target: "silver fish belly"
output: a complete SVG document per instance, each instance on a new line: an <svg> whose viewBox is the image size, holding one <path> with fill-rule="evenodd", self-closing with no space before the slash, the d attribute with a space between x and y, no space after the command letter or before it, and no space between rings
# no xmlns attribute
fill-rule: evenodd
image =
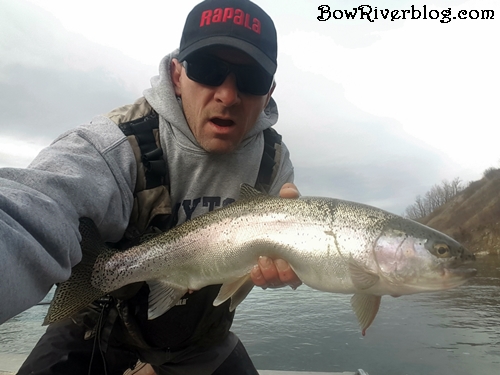
<svg viewBox="0 0 500 375"><path fill-rule="evenodd" d="M448 236L420 224L376 208L357 203L327 198L315 198L285 199L264 195L247 186L242 186L243 199L223 208L198 217L123 252L100 251L93 262L88 280L93 290L106 294L133 282L146 281L150 287L149 306L149 318L154 319L175 305L188 290L197 290L209 285L223 284L214 305L219 305L230 298L232 310L243 300L253 287L249 274L260 256L285 259L303 283L315 289L328 292L353 294L352 305L364 333L376 316L382 295L399 295L446 289L458 286L475 274L475 270L464 270L457 267L474 259L474 255ZM82 253L96 253L91 249L85 249L82 241Z"/></svg>

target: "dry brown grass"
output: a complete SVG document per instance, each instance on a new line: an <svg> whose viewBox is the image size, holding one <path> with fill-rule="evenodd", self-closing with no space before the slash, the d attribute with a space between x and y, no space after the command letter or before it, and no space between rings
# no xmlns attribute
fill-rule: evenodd
<svg viewBox="0 0 500 375"><path fill-rule="evenodd" d="M491 168L486 170L482 179L471 183L451 201L440 207L429 215L419 221L451 236L473 251L487 251L491 253L500 253L500 169Z"/></svg>

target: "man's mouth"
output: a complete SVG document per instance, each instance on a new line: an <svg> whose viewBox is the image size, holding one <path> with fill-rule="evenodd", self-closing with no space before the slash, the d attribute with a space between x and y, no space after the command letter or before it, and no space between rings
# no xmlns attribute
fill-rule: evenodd
<svg viewBox="0 0 500 375"><path fill-rule="evenodd" d="M209 120L215 124L215 125L223 127L227 127L231 126L235 124L233 120L228 119L218 118L214 117L216 118L212 118Z"/></svg>

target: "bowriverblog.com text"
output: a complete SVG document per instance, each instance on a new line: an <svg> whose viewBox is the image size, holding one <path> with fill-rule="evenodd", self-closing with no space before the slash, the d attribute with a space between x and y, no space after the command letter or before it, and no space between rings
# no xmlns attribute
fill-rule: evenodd
<svg viewBox="0 0 500 375"><path fill-rule="evenodd" d="M388 20L393 21L410 19L411 20L427 19L438 20L442 23L448 23L454 20L462 20L469 19L476 20L480 19L485 20L494 20L494 10L461 10L454 12L449 8L441 10L431 9L425 5L421 7L416 7L413 5L407 9L380 9L375 6L367 5L362 5L349 9L333 9L328 5L320 5L318 8L320 15L316 18L320 21L350 19L355 19L366 20L370 22L374 22L380 20Z"/></svg>

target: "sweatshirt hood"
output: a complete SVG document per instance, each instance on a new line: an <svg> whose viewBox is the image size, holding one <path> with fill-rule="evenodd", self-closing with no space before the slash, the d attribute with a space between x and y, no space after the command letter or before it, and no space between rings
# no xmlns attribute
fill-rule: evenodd
<svg viewBox="0 0 500 375"><path fill-rule="evenodd" d="M184 140L178 139L187 146L189 144L193 147L201 149L190 129L186 121L182 108L181 98L176 96L171 78L171 63L172 59L177 57L178 49L161 59L158 75L151 78L151 88L147 89L143 92L145 98L155 111L172 126L175 133L183 136ZM245 137L240 147L244 147L248 142L265 129L274 125L278 119L278 112L277 105L272 96L267 106L260 114L255 125Z"/></svg>

